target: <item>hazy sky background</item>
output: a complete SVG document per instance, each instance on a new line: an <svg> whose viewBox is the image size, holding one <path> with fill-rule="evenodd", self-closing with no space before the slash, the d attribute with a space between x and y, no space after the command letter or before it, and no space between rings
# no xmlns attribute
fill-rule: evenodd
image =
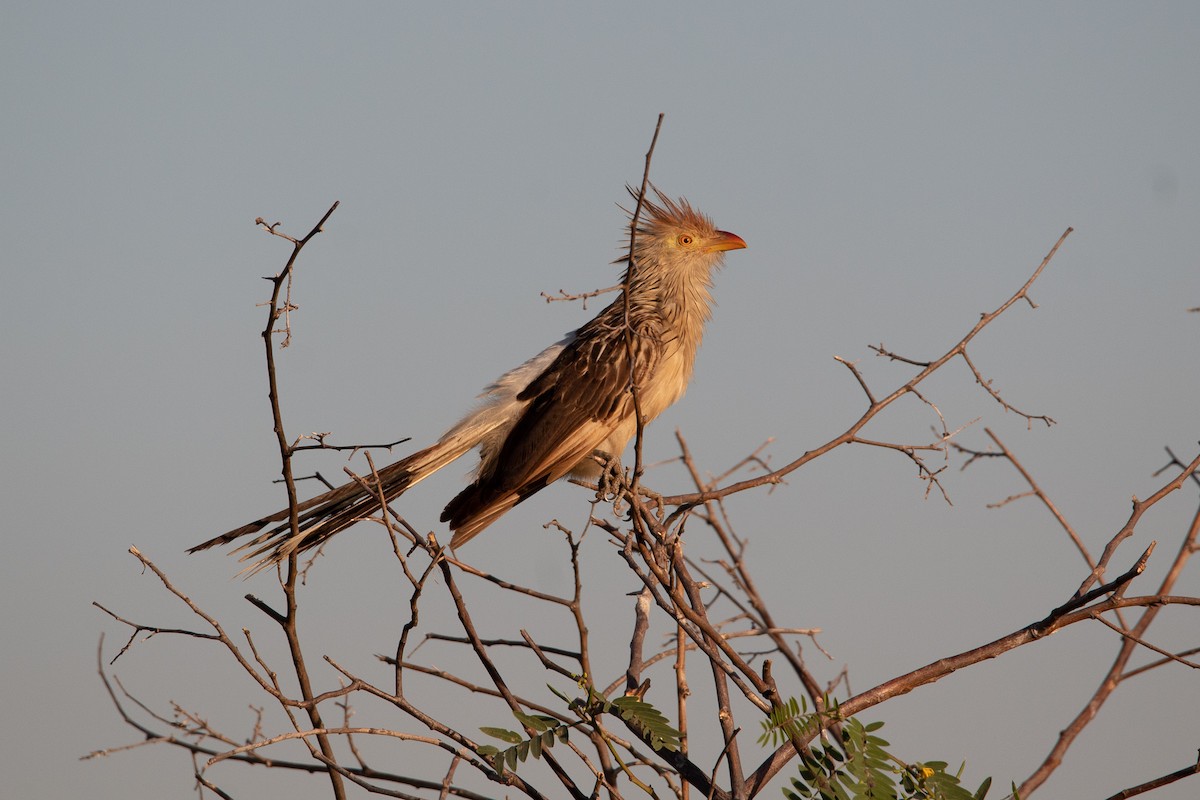
<svg viewBox="0 0 1200 800"><path fill-rule="evenodd" d="M275 633L241 595L272 595L268 575L243 585L224 555L184 556L184 547L282 505L259 340L269 276L283 266L289 248L253 227L258 215L302 235L336 199L342 205L299 264L293 346L279 358L289 432L334 431L339 442L430 441L459 416L482 385L585 320L598 305L545 304L539 291L581 291L615 282L625 182L638 181L657 113L667 113L652 178L748 240L717 280L718 307L688 397L658 422L647 442L648 461L670 459L679 427L705 470L719 473L766 439L778 465L839 434L863 411L863 394L834 354L858 361L880 395L911 373L874 357L866 345L879 342L914 358L936 358L1021 285L1066 226L1077 228L1031 295L980 337L972 358L1014 406L1059 420L1050 430L1001 411L956 363L924 389L955 428L978 418L961 442L983 448L987 425L1015 449L1096 553L1127 518L1130 496L1154 492L1167 445L1189 458L1196 451L1200 285L1200 4L1142 3L607 5L7 3L0 30L1 401L7 423L0 489L7 522L0 571L5 797L194 797L189 757L163 746L79 762L87 751L132 742L94 675L100 633L111 658L128 633L89 605L94 600L139 621L192 624L125 550L135 544L234 631L247 624L265 641ZM910 462L895 453L856 447L814 462L776 489L736 497L729 506L762 590L784 625L821 628L831 662L810 647L804 655L824 680L848 664L855 691L1041 619L1080 585L1084 564L1052 519L1032 503L984 508L1023 488L1015 473L993 463L944 474L955 505L924 498ZM1092 692L1118 647L1112 632L1081 626L878 708L897 755L967 763L968 782L1024 780ZM1192 762L1200 742L1198 677L1181 667L1131 680L1108 704L1039 797L1101 797ZM372 654L390 651L407 609L383 542L374 531L343 536L315 571L303 621L316 649L387 681ZM162 636L136 645L115 667L129 689L159 710L175 700L240 738L259 699L213 649ZM566 591L563 547L542 521L584 521L585 490L561 485L525 504L462 554L510 578L551 591ZM600 535L585 540L585 574L613 604L606 683L620 672L633 586ZM1191 485L1152 512L1113 564L1123 571L1153 538L1161 546L1137 594L1156 586L1197 500ZM326 797L327 783L227 764L212 773L235 796ZM428 529L469 466L453 466L406 497L401 510ZM936 419L915 402L889 411L865 435L924 443ZM1172 650L1196 645L1196 613L1165 611L1153 641ZM542 622L502 606L482 616L491 636ZM429 753L387 746L376 765L401 771ZM674 467L648 476L665 493L687 488ZM419 654L433 663L461 656L431 643ZM1154 796L1196 797L1195 778ZM471 725L507 723L498 705ZM338 477L343 458L309 462ZM1200 594L1195 568L1176 592ZM482 612L497 597L470 584ZM742 748L756 752L748 715Z"/></svg>

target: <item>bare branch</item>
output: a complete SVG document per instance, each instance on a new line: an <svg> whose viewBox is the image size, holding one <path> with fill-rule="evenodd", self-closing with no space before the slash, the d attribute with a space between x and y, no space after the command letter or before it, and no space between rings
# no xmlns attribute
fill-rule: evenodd
<svg viewBox="0 0 1200 800"><path fill-rule="evenodd" d="M1187 777L1200 773L1200 757L1196 763L1176 771L1119 792L1111 796L1106 800L1124 800L1165 786Z"/></svg>
<svg viewBox="0 0 1200 800"><path fill-rule="evenodd" d="M581 293L567 293L565 290L559 289L556 295L544 291L539 294L548 303L566 301L582 300L582 308L586 309L588 299L622 289L625 284L619 284L612 286Z"/></svg>

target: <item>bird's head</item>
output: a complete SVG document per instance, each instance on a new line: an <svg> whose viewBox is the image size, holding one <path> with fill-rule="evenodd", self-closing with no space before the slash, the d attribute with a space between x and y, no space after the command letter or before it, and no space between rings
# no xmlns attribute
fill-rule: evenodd
<svg viewBox="0 0 1200 800"><path fill-rule="evenodd" d="M652 186L655 199L645 197L642 202L635 239L636 262L645 262L643 266L676 269L690 273L701 272L705 277L722 264L724 251L746 248L746 242L735 234L717 229L710 218L695 209L684 199L674 200ZM627 187L636 202L639 193L634 187Z"/></svg>

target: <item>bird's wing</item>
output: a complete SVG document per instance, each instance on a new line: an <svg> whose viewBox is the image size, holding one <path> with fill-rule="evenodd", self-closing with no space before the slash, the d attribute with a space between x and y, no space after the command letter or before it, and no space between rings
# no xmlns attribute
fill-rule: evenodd
<svg viewBox="0 0 1200 800"><path fill-rule="evenodd" d="M630 418L634 413L629 376L629 360L623 327L602 324L603 314L579 332L550 365L517 396L528 404L494 459L481 472L477 481L447 504L442 516L456 532L455 547L475 535L502 513L550 483L564 476L605 442L615 428ZM653 333L641 330L633 337L634 355L640 386L655 367L662 351Z"/></svg>

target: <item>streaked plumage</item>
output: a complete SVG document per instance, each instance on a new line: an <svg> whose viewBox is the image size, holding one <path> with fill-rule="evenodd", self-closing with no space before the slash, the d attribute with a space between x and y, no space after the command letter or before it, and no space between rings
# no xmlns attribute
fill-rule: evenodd
<svg viewBox="0 0 1200 800"><path fill-rule="evenodd" d="M430 446L378 471L383 496L389 501L476 446L481 454L474 482L448 503L441 518L453 531L452 548L468 542L507 511L548 484L567 475L588 476L598 473L593 452L620 456L636 432L625 324L631 329L639 398L644 422L650 422L685 393L711 307L712 273L721 265L724 251L747 246L740 237L720 230L684 200L673 201L656 190L657 202L645 201L639 221L628 309L622 294L587 324L486 387L476 408ZM314 547L379 508L378 491L369 493L354 481L300 504L300 536L291 536L287 508L193 547L191 553L253 535L271 523L283 522L238 547L243 560L256 559L252 571Z"/></svg>

